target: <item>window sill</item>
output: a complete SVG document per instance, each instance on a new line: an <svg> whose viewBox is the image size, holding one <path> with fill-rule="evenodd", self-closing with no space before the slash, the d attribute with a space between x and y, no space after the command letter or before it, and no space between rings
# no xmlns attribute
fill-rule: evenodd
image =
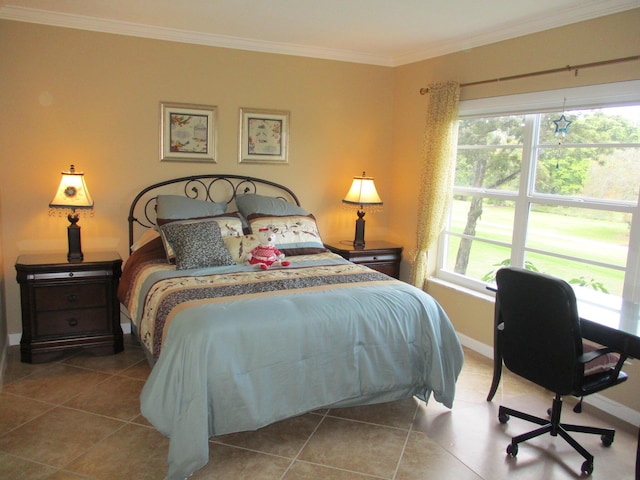
<svg viewBox="0 0 640 480"><path fill-rule="evenodd" d="M437 277L428 277L427 290L429 283L431 283L447 289L453 290L459 293L474 297L474 298L493 303L495 302L495 294L487 290L487 293L480 292L476 290L466 287L460 285Z"/></svg>

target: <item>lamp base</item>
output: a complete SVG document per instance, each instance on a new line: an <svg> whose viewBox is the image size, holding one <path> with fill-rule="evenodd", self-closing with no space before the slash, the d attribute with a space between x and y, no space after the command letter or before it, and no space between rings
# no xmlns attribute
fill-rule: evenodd
<svg viewBox="0 0 640 480"><path fill-rule="evenodd" d="M364 234L365 230L365 222L364 218L365 212L363 211L357 211L358 218L355 224L355 236L353 244L355 248L361 248L365 246Z"/></svg>
<svg viewBox="0 0 640 480"><path fill-rule="evenodd" d="M69 262L81 262L83 259L83 254L81 250L81 243L80 228L77 224L78 218L76 217L72 220L71 215L69 219L72 223L68 227L68 253L67 257Z"/></svg>

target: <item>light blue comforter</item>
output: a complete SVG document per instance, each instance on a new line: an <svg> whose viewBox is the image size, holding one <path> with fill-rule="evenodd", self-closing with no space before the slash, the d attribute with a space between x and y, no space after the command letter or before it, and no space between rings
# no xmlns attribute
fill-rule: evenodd
<svg viewBox="0 0 640 480"><path fill-rule="evenodd" d="M375 403L416 396L425 401L432 396L451 409L454 400L455 384L463 362L462 350L454 330L445 313L433 298L411 286L370 271L364 267L347 264L340 259L318 262L325 265L318 274L322 279L350 277L348 281L304 282L291 289L262 288L247 295L234 294L211 302L192 300L172 314L160 355L141 394L141 412L158 430L170 438L168 479L184 479L209 461L208 440L210 436L260 428L274 422L321 408ZM283 277L303 277L316 267L295 265L286 270L252 273L246 278L257 279L275 274L280 282ZM363 282L351 281L361 275Z"/></svg>

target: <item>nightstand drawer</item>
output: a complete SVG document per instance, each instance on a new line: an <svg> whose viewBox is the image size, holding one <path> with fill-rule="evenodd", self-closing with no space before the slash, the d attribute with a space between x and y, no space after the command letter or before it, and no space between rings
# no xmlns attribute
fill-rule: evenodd
<svg viewBox="0 0 640 480"><path fill-rule="evenodd" d="M62 270L63 271L45 272L40 272L31 274L28 276L29 280L41 281L44 280L70 280L74 279L103 278L109 276L110 272L105 270L97 271L90 271L82 270L78 271Z"/></svg>
<svg viewBox="0 0 640 480"><path fill-rule="evenodd" d="M398 267L397 263L373 263L369 264L362 264L377 271L385 274L391 277L398 278Z"/></svg>
<svg viewBox="0 0 640 480"><path fill-rule="evenodd" d="M97 307L104 306L107 296L107 284L103 283L90 284L57 286L50 286L36 287L34 290L36 311L45 311L80 308Z"/></svg>
<svg viewBox="0 0 640 480"><path fill-rule="evenodd" d="M400 255L393 253L369 254L358 254L360 253L352 255L351 261L357 261L357 263L364 263L387 262L395 262L400 260Z"/></svg>
<svg viewBox="0 0 640 480"><path fill-rule="evenodd" d="M36 327L36 336L71 336L85 334L95 332L110 332L110 319L105 308L90 308L92 309L72 310L65 310L46 312L37 314Z"/></svg>

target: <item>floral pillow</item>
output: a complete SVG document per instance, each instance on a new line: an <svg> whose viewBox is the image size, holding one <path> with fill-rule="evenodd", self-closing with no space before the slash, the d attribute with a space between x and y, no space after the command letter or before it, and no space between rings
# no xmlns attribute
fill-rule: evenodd
<svg viewBox="0 0 640 480"><path fill-rule="evenodd" d="M270 228L276 235L276 247L284 254L290 256L321 253L327 251L323 243L316 222L314 215L290 215L280 216L253 214L248 217L249 222L253 232L257 232L261 228Z"/></svg>
<svg viewBox="0 0 640 480"><path fill-rule="evenodd" d="M164 225L160 228L162 238L165 243L170 245L175 255L176 270L181 270L228 265L232 265L235 263L224 243L219 225L216 221L200 221L187 223L175 222Z"/></svg>
<svg viewBox="0 0 640 480"><path fill-rule="evenodd" d="M248 261L250 252L257 246L259 245L260 241L257 235L251 234L241 236L231 236L223 237L223 240L235 263L240 264L244 264Z"/></svg>

